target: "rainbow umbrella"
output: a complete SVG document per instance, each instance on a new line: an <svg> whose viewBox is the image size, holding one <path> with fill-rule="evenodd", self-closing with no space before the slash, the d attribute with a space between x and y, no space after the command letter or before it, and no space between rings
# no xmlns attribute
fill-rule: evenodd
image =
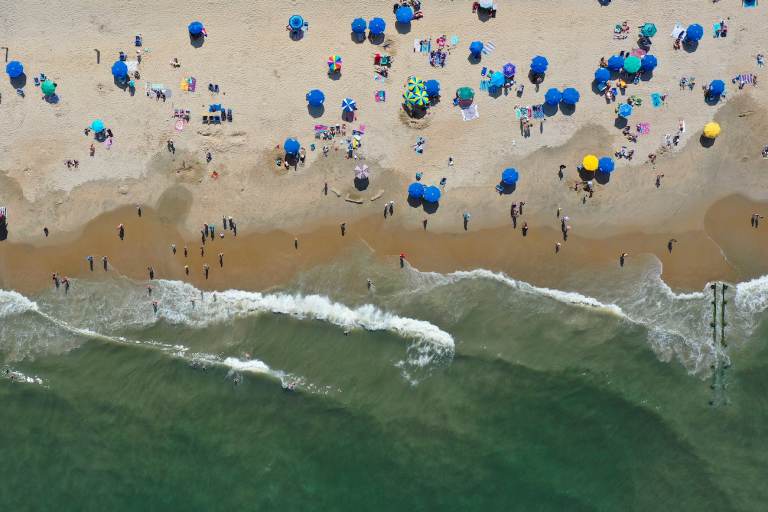
<svg viewBox="0 0 768 512"><path fill-rule="evenodd" d="M413 91L417 89L423 89L425 86L423 80L415 76L411 76L408 80L406 87L408 91Z"/></svg>
<svg viewBox="0 0 768 512"><path fill-rule="evenodd" d="M583 168L589 172L593 172L598 169L599 163L598 159L595 155L589 154L584 157L582 163Z"/></svg>
<svg viewBox="0 0 768 512"><path fill-rule="evenodd" d="M341 71L342 61L342 57L339 55L333 55L329 56L327 64L329 68L329 72L333 73Z"/></svg>

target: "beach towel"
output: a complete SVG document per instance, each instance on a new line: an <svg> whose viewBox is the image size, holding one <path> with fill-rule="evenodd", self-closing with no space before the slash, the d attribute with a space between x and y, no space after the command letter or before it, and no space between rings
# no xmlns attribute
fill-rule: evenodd
<svg viewBox="0 0 768 512"><path fill-rule="evenodd" d="M356 131L360 133L358 134L364 134L366 130L366 124L360 124L358 130Z"/></svg>
<svg viewBox="0 0 768 512"><path fill-rule="evenodd" d="M183 91L188 91L189 84L188 83L186 80L182 80L180 83L180 89Z"/></svg>
<svg viewBox="0 0 768 512"><path fill-rule="evenodd" d="M630 53L632 56L636 56L641 58L646 55L647 52L645 50L638 48L633 48Z"/></svg>
<svg viewBox="0 0 768 512"><path fill-rule="evenodd" d="M384 82L386 81L386 77L378 73L374 73L374 81L380 82Z"/></svg>
<svg viewBox="0 0 768 512"><path fill-rule="evenodd" d="M754 75L750 73L746 74L741 74L737 76L734 80L734 81L738 81L741 83L754 85L754 83L755 75Z"/></svg>
<svg viewBox="0 0 768 512"><path fill-rule="evenodd" d="M421 52L420 41L420 40L416 38L413 43L413 51L416 52Z"/></svg>
<svg viewBox="0 0 768 512"><path fill-rule="evenodd" d="M541 105L534 105L532 108L533 119L543 119L545 116L543 108L543 104L539 104Z"/></svg>
<svg viewBox="0 0 768 512"><path fill-rule="evenodd" d="M758 0L743 0L742 5L743 3L743 7L748 8L753 8L757 6L758 4Z"/></svg>
<svg viewBox="0 0 768 512"><path fill-rule="evenodd" d="M479 87L481 91L485 91L489 90L490 86L490 80L482 80L480 81L480 85Z"/></svg>
<svg viewBox="0 0 768 512"><path fill-rule="evenodd" d="M193 77L192 77L188 79L188 91L191 92L195 92L196 86L196 79Z"/></svg>
<svg viewBox="0 0 768 512"><path fill-rule="evenodd" d="M454 35L455 36L451 36L450 43L451 45L455 46L459 44L459 37Z"/></svg>
<svg viewBox="0 0 768 512"><path fill-rule="evenodd" d="M638 131L639 134L646 135L650 133L650 123L642 122L644 123L639 123L637 127Z"/></svg>
<svg viewBox="0 0 768 512"><path fill-rule="evenodd" d="M374 93L375 95L375 101L378 102L383 102L386 100L385 91L383 90L379 90Z"/></svg>
<svg viewBox="0 0 768 512"><path fill-rule="evenodd" d="M674 38L677 39L684 31L683 25L678 22L674 26L670 35Z"/></svg>
<svg viewBox="0 0 768 512"><path fill-rule="evenodd" d="M663 105L663 101L660 93L653 93L649 96L651 97L652 104L654 108L658 108Z"/></svg>
<svg viewBox="0 0 768 512"><path fill-rule="evenodd" d="M461 114L464 121L468 121L473 120L479 118L478 105L474 104L469 107L465 109L461 109Z"/></svg>
<svg viewBox="0 0 768 512"><path fill-rule="evenodd" d="M486 55L490 55L495 49L495 45L493 42L489 41L483 44L482 54Z"/></svg>

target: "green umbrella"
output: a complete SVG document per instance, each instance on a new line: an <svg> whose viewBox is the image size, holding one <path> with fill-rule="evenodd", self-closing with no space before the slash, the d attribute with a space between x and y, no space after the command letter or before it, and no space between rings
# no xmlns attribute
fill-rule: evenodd
<svg viewBox="0 0 768 512"><path fill-rule="evenodd" d="M426 92L423 88L421 89L417 89L412 92L413 96L413 104L424 107L429 104L429 99Z"/></svg>
<svg viewBox="0 0 768 512"><path fill-rule="evenodd" d="M423 80L415 76L411 76L413 77L410 77L407 83L407 90L409 91L413 91L417 89L422 89L424 88L424 84Z"/></svg>
<svg viewBox="0 0 768 512"><path fill-rule="evenodd" d="M457 90L457 97L461 100L470 100L474 98L474 92L472 88L468 87L462 87Z"/></svg>
<svg viewBox="0 0 768 512"><path fill-rule="evenodd" d="M657 27L652 23L645 23L641 28L640 32L642 36L647 37L653 37L657 32Z"/></svg>
<svg viewBox="0 0 768 512"><path fill-rule="evenodd" d="M640 69L641 65L641 61L639 57L635 56L631 56L626 58L623 65L625 71L630 74L635 73Z"/></svg>
<svg viewBox="0 0 768 512"><path fill-rule="evenodd" d="M416 97L414 92L412 91L408 91L402 95L406 103L410 105L414 105Z"/></svg>
<svg viewBox="0 0 768 512"><path fill-rule="evenodd" d="M49 96L54 94L56 89L56 85L53 81L49 80L46 80L42 83L41 88L42 91L45 96Z"/></svg>

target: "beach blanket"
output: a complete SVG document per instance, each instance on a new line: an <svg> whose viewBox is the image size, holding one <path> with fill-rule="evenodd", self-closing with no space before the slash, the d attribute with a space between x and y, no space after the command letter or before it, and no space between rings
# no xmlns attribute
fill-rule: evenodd
<svg viewBox="0 0 768 512"><path fill-rule="evenodd" d="M489 90L490 86L490 80L482 80L480 81L480 85L479 87L481 91L485 91Z"/></svg>
<svg viewBox="0 0 768 512"><path fill-rule="evenodd" d="M465 109L461 109L461 114L464 121L468 121L473 120L479 118L479 113L477 104L474 104L469 107Z"/></svg>
<svg viewBox="0 0 768 512"><path fill-rule="evenodd" d="M486 55L490 55L495 49L495 45L493 42L489 41L484 43L482 51L482 54Z"/></svg>
<svg viewBox="0 0 768 512"><path fill-rule="evenodd" d="M649 96L651 97L652 104L654 108L658 108L663 105L663 101L660 93L653 93Z"/></svg>
<svg viewBox="0 0 768 512"><path fill-rule="evenodd" d="M454 35L455 36L451 36L450 43L450 44L454 46L458 45L459 41L459 37Z"/></svg>
<svg viewBox="0 0 768 512"><path fill-rule="evenodd" d="M748 8L752 8L757 7L758 3L758 0L743 0L742 5L743 3L743 7Z"/></svg>
<svg viewBox="0 0 768 512"><path fill-rule="evenodd" d="M754 85L755 75L750 73L746 73L748 74L741 74L735 77L732 81L732 82L736 82L737 81L744 84L750 84Z"/></svg>
<svg viewBox="0 0 768 512"><path fill-rule="evenodd" d="M540 105L534 105L532 108L533 119L543 119L545 116L543 108L543 104L538 104Z"/></svg>
<svg viewBox="0 0 768 512"><path fill-rule="evenodd" d="M639 123L637 126L638 133L644 135L646 135L650 133L650 123L644 122L643 123Z"/></svg>
<svg viewBox="0 0 768 512"><path fill-rule="evenodd" d="M674 26L670 35L674 38L677 39L685 30L682 25L682 24L678 22Z"/></svg>
<svg viewBox="0 0 768 512"><path fill-rule="evenodd" d="M533 117L533 111L531 107L517 107L515 110L515 115L518 120L527 119Z"/></svg>
<svg viewBox="0 0 768 512"><path fill-rule="evenodd" d="M386 77L385 77L379 73L374 72L374 81L380 82L384 82L386 81Z"/></svg>
<svg viewBox="0 0 768 512"><path fill-rule="evenodd" d="M374 93L376 102L382 102L386 101L386 97L385 92L384 90L379 90Z"/></svg>
<svg viewBox="0 0 768 512"><path fill-rule="evenodd" d="M632 56L636 56L641 58L646 55L647 52L645 50L638 48L633 48L630 53Z"/></svg>

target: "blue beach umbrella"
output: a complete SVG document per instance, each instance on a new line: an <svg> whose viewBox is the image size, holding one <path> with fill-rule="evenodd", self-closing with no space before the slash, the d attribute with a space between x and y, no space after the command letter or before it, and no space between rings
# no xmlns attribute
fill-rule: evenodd
<svg viewBox="0 0 768 512"><path fill-rule="evenodd" d="M397 22L406 24L411 22L414 16L413 9L409 6L401 6L396 10L395 14Z"/></svg>
<svg viewBox="0 0 768 512"><path fill-rule="evenodd" d="M128 75L128 68L125 62L121 61L117 61L112 65L111 71L114 77L118 79L125 79Z"/></svg>
<svg viewBox="0 0 768 512"><path fill-rule="evenodd" d="M562 93L556 88L551 88L546 91L545 96L545 102L549 105L557 105L562 99Z"/></svg>
<svg viewBox="0 0 768 512"><path fill-rule="evenodd" d="M381 18L376 17L370 20L368 27L372 35L379 35L384 33L386 28L386 22Z"/></svg>
<svg viewBox="0 0 768 512"><path fill-rule="evenodd" d="M546 58L542 56L537 56L532 59L531 64L531 69L534 73L538 74L542 74L546 72L548 67L548 62Z"/></svg>
<svg viewBox="0 0 768 512"><path fill-rule="evenodd" d="M497 72L492 73L490 77L490 85L493 87L502 87L505 82L505 78L503 73L499 71L495 71Z"/></svg>
<svg viewBox="0 0 768 512"><path fill-rule="evenodd" d="M574 88L566 88L562 94L562 103L569 105L575 105L580 100L580 95L578 91Z"/></svg>
<svg viewBox="0 0 768 512"><path fill-rule="evenodd" d="M614 71L619 71L623 68L624 64L624 58L618 55L614 55L609 58L607 65L609 70Z"/></svg>
<svg viewBox="0 0 768 512"><path fill-rule="evenodd" d="M704 32L703 27L700 25L695 23L688 26L685 33L685 40L688 41L696 42L702 39Z"/></svg>
<svg viewBox="0 0 768 512"><path fill-rule="evenodd" d="M417 182L413 182L408 188L408 196L415 198L421 198L424 196L425 188L423 184Z"/></svg>
<svg viewBox="0 0 768 512"><path fill-rule="evenodd" d="M613 172L615 165L614 160L611 158L606 156L599 159L598 166L598 172L609 173Z"/></svg>
<svg viewBox="0 0 768 512"><path fill-rule="evenodd" d="M708 91L710 95L715 96L720 96L725 90L725 83L721 80L714 80L710 83Z"/></svg>
<svg viewBox="0 0 768 512"><path fill-rule="evenodd" d="M423 198L426 202L434 203L438 202L441 196L441 193L439 188L433 185L427 187L424 189Z"/></svg>
<svg viewBox="0 0 768 512"><path fill-rule="evenodd" d="M513 168L506 168L502 173L502 182L506 185L511 185L515 184L518 180L519 174L517 170Z"/></svg>
<svg viewBox="0 0 768 512"><path fill-rule="evenodd" d="M102 120L98 119L97 119L92 122L91 127L91 128L95 133L99 133L105 130L105 126Z"/></svg>
<svg viewBox="0 0 768 512"><path fill-rule="evenodd" d="M508 78L514 77L516 73L516 67L514 64L510 63L506 63L503 67L502 72L503 72L505 77Z"/></svg>
<svg viewBox="0 0 768 512"><path fill-rule="evenodd" d="M193 22L189 24L188 29L189 33L194 36L200 35L203 31L204 27L203 23L198 21L193 21Z"/></svg>
<svg viewBox="0 0 768 512"><path fill-rule="evenodd" d="M357 34L361 34L364 33L367 27L367 24L364 18L355 18L351 24L351 31Z"/></svg>
<svg viewBox="0 0 768 512"><path fill-rule="evenodd" d="M650 54L646 54L641 61L641 71L652 71L657 67L658 63L657 59L654 55Z"/></svg>
<svg viewBox="0 0 768 512"><path fill-rule="evenodd" d="M310 106L316 107L320 106L324 103L325 97L323 92L314 88L313 90L306 94L306 99Z"/></svg>
<svg viewBox="0 0 768 512"><path fill-rule="evenodd" d="M470 54L475 57L479 57L481 54L484 47L483 43L480 41L472 41L469 47Z"/></svg>
<svg viewBox="0 0 768 512"><path fill-rule="evenodd" d="M626 118L632 115L632 106L626 103L623 103L618 107L617 112L620 117L622 117Z"/></svg>
<svg viewBox="0 0 768 512"><path fill-rule="evenodd" d="M6 72L11 79L16 78L22 75L24 71L22 63L16 60L9 62L6 66Z"/></svg>
<svg viewBox="0 0 768 512"><path fill-rule="evenodd" d="M294 155L298 153L300 149L300 143L294 138L287 138L284 143L284 147L285 153L290 155Z"/></svg>
<svg viewBox="0 0 768 512"><path fill-rule="evenodd" d="M427 80L425 83L425 90L428 96L432 97L440 95L440 83L436 80Z"/></svg>
<svg viewBox="0 0 768 512"><path fill-rule="evenodd" d="M610 71L606 68L601 67L596 70L594 74L595 81L599 83L600 82L605 82L609 81L611 76Z"/></svg>
<svg viewBox="0 0 768 512"><path fill-rule="evenodd" d="M302 16L298 15L292 15L289 19L288 23L290 28L294 30L299 30L303 27L304 23L304 20Z"/></svg>
<svg viewBox="0 0 768 512"><path fill-rule="evenodd" d="M354 100L350 98L345 98L342 102L341 106L343 112L352 112L356 110L357 110L357 106L355 100Z"/></svg>

